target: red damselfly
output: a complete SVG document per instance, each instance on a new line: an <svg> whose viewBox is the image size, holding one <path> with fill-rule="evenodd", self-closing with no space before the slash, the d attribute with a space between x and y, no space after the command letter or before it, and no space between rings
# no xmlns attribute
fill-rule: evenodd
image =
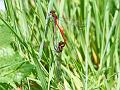
<svg viewBox="0 0 120 90"><path fill-rule="evenodd" d="M58 16L54 13L56 12L52 10L51 9L50 14L53 18L54 22L54 28L53 33L54 31L53 38L53 42L55 51L59 52L58 53L62 52L63 49L66 43L66 37L65 37L63 28L60 26L59 27L58 20ZM57 45L57 43L56 40L57 42L56 38L56 34L57 36L56 32L56 28L57 26L59 30L64 41L59 41Z"/></svg>
<svg viewBox="0 0 120 90"><path fill-rule="evenodd" d="M50 14L52 17L55 17L57 19L57 22L59 21L60 23L63 24L67 26L70 27L71 25L72 27L77 27L79 30L83 30L85 26L85 24L82 22L83 20L82 19L76 20L75 18L73 19L72 18L69 18L63 12L62 17L58 16L55 14L56 11L55 10L52 10L50 11ZM74 19L75 19L75 20Z"/></svg>
<svg viewBox="0 0 120 90"><path fill-rule="evenodd" d="M64 32L63 27L60 26L58 22L61 21L59 22L63 22L63 21L67 24L65 25L69 24L71 24L67 26L71 26L78 27L80 31L82 29L85 27L83 23L79 23L81 22L79 21L74 22L74 20L69 20L66 18L65 17L63 14L63 18L60 18L59 16L59 19L54 10L51 10L49 14L49 15L53 17L54 24L54 28L53 33L54 33L53 38L54 49L58 52L62 52L64 45L65 47L66 42L66 38ZM56 26L58 28L64 41L60 41L59 43L55 42L57 41L56 38L57 38L56 33ZM72 22L74 23L71 23Z"/></svg>

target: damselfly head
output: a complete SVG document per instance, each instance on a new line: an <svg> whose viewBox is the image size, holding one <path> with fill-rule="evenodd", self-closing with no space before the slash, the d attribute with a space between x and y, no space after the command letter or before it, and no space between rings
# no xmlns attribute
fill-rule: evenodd
<svg viewBox="0 0 120 90"><path fill-rule="evenodd" d="M60 41L58 45L58 47L64 47L65 46L65 42L61 41Z"/></svg>
<svg viewBox="0 0 120 90"><path fill-rule="evenodd" d="M66 43L62 41L60 41L58 45L57 51L58 53L62 52L63 49Z"/></svg>
<svg viewBox="0 0 120 90"><path fill-rule="evenodd" d="M55 13L55 10L51 10L50 12L51 14Z"/></svg>
<svg viewBox="0 0 120 90"><path fill-rule="evenodd" d="M58 19L57 15L55 14L55 10L51 10L49 14L50 15L56 19Z"/></svg>

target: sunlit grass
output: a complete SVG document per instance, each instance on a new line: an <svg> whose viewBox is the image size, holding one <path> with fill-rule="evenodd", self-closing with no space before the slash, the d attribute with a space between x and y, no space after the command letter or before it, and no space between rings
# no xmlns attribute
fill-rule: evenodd
<svg viewBox="0 0 120 90"><path fill-rule="evenodd" d="M0 20L1 24L0 29L1 29L0 34L3 39L0 38L0 50L2 53L2 48L10 47L13 51L14 55L7 59L5 58L9 63L11 59L15 63L13 67L11 65L1 62L2 67L0 67L0 72L4 71L0 80L0 89L2 90L8 88L21 88L24 90L85 90L120 90L120 60L119 62L120 56L120 36L119 38L120 30L120 12L119 10L120 4L119 0L79 0L50 0L49 2L45 0L39 1L41 0L25 0L24 2L21 0L17 0L13 1L9 0L4 0L5 4L6 12L0 16ZM53 24L52 19L49 15L50 10L55 10L59 18L60 18L59 23L61 27L62 25L64 30L67 38L67 43L64 48L62 53L56 53L53 46ZM1 32L4 27L9 33L1 33ZM58 40L62 40L58 30ZM10 79L10 82L7 82L7 78ZM0 57L0 60L4 59L4 57ZM10 68L10 72L9 70L5 68ZM5 82L6 86L3 84ZM7 34L10 33L10 36ZM3 46L6 45L6 47Z"/></svg>

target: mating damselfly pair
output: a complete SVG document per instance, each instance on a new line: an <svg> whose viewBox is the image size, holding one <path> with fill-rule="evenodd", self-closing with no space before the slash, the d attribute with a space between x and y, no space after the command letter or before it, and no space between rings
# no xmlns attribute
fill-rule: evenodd
<svg viewBox="0 0 120 90"><path fill-rule="evenodd" d="M62 52L63 49L66 44L67 39L64 33L64 31L63 27L59 25L59 19L57 15L54 10L51 10L49 14L49 16L52 16L53 20L52 20L54 23L53 36L53 43L55 51L59 53ZM56 29L58 28L63 39L63 41L61 41L57 42L57 36ZM81 25L81 28L85 27L83 26L85 25Z"/></svg>

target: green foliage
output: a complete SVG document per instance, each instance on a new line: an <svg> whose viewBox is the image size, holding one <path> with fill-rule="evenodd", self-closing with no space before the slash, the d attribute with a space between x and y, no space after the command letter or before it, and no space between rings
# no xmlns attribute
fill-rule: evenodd
<svg viewBox="0 0 120 90"><path fill-rule="evenodd" d="M118 0L70 0L49 0L49 2L46 0L4 0L5 4L6 11L0 17L0 90L5 90L20 88L24 90L83 90L96 90L94 89L101 90L119 90L120 88L120 35L119 37L120 31L120 1ZM49 15L50 10L55 10L59 18L59 25L64 27L65 34L67 38L67 44L64 49L62 53L56 53L53 46L53 24L52 19ZM61 40L60 32L57 29L58 40Z"/></svg>

